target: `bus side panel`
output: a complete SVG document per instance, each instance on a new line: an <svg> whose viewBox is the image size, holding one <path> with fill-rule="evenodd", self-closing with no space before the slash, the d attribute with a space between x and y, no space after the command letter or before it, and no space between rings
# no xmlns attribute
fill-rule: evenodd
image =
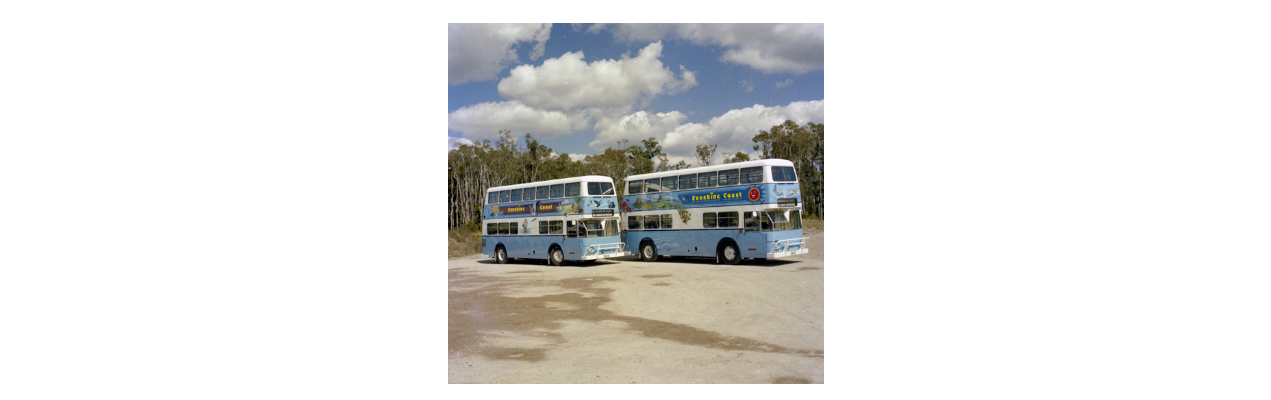
<svg viewBox="0 0 1271 400"><path fill-rule="evenodd" d="M507 253L509 258L541 259L546 260L548 257L548 251L551 245L555 243L560 243L560 236L554 235L527 235L525 236L489 236L485 237L485 244L483 247L483 253L489 257L494 257L495 253L495 249L498 244L503 244Z"/></svg>
<svg viewBox="0 0 1271 400"><path fill-rule="evenodd" d="M802 237L802 230L797 230L774 232L741 232L731 229L707 229L703 230L668 230L630 231L626 232L626 246L631 253L639 252L639 245L645 238L653 241L659 255L680 256L714 257L717 244L725 238L731 238L738 246L741 256L747 258L766 258L775 241ZM799 246L789 248L798 251Z"/></svg>

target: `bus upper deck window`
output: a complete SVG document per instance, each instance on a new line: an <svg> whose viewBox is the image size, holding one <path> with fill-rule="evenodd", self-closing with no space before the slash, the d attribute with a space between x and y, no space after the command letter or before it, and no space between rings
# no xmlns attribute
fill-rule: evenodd
<svg viewBox="0 0 1271 400"><path fill-rule="evenodd" d="M535 188L526 188L523 192L523 200L527 201L536 199L535 198Z"/></svg>
<svg viewBox="0 0 1271 400"><path fill-rule="evenodd" d="M613 195L615 194L613 190L613 184L608 182L601 182L600 187L601 187L601 191L600 195Z"/></svg>
<svg viewBox="0 0 1271 400"><path fill-rule="evenodd" d="M751 168L744 168L740 170L741 178L741 183L745 184L756 183L761 183L763 180L763 167L753 167Z"/></svg>
<svg viewBox="0 0 1271 400"><path fill-rule="evenodd" d="M696 188L697 178L696 174L680 175L678 185L680 190L691 189Z"/></svg>
<svg viewBox="0 0 1271 400"><path fill-rule="evenodd" d="M627 195L640 194L644 193L643 186L644 188L644 182L640 180L635 181L631 181L629 184L629 188L627 193Z"/></svg>
<svg viewBox="0 0 1271 400"><path fill-rule="evenodd" d="M705 173L701 173L697 174L698 178L698 188L702 188L715 187L717 184L716 178L717 172L709 172Z"/></svg>
<svg viewBox="0 0 1271 400"><path fill-rule="evenodd" d="M735 185L739 183L738 178L738 170L728 170L724 171L719 172L718 184L721 186L731 185Z"/></svg>
<svg viewBox="0 0 1271 400"><path fill-rule="evenodd" d="M601 191L599 182L587 182L587 191L586 196L595 196L600 195Z"/></svg>
<svg viewBox="0 0 1271 400"><path fill-rule="evenodd" d="M551 185L550 192L552 198L560 198L564 197L564 184L559 184L557 185Z"/></svg>
<svg viewBox="0 0 1271 400"><path fill-rule="evenodd" d="M645 193L652 193L659 192L660 187L659 182L661 180L654 178L656 179L651 179L645 180Z"/></svg>
<svg viewBox="0 0 1271 400"><path fill-rule="evenodd" d="M500 192L500 201L501 203L510 202L510 190L505 190Z"/></svg>
<svg viewBox="0 0 1271 400"><path fill-rule="evenodd" d="M661 179L661 185L664 191L672 191L677 190L677 183L678 177L667 177Z"/></svg>
<svg viewBox="0 0 1271 400"><path fill-rule="evenodd" d="M565 191L564 196L567 197L576 197L581 195L581 183L567 183L564 187Z"/></svg>
<svg viewBox="0 0 1271 400"><path fill-rule="evenodd" d="M550 198L549 190L549 186L539 186L536 191L536 198L541 200Z"/></svg>
<svg viewBox="0 0 1271 400"><path fill-rule="evenodd" d="M515 190L511 190L511 194L510 201L515 202L521 201L522 195L522 189L517 189Z"/></svg>
<svg viewBox="0 0 1271 400"><path fill-rule="evenodd" d="M487 204L495 204L499 203L499 197L498 192L489 192L487 202Z"/></svg>

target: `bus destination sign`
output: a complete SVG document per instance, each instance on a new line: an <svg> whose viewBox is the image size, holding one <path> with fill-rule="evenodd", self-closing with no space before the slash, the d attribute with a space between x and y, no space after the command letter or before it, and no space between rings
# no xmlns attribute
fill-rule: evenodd
<svg viewBox="0 0 1271 400"><path fill-rule="evenodd" d="M779 198L777 203L779 207L793 207L797 205L797 199L792 197L788 198Z"/></svg>
<svg viewBox="0 0 1271 400"><path fill-rule="evenodd" d="M609 217L613 216L614 210L612 209L593 209L591 215L594 217Z"/></svg>

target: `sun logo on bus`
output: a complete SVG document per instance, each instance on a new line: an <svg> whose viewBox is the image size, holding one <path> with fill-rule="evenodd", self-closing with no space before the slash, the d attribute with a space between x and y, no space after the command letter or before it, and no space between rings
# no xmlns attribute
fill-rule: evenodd
<svg viewBox="0 0 1271 400"><path fill-rule="evenodd" d="M748 199L753 202L758 201L760 197L760 191L757 187L753 187L749 189L748 194Z"/></svg>

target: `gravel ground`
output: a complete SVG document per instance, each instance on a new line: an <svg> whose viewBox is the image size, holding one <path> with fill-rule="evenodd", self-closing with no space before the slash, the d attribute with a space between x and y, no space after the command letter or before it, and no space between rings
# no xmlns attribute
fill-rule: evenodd
<svg viewBox="0 0 1271 400"><path fill-rule="evenodd" d="M715 264L714 259L665 258L653 263L640 262L633 257L591 264L573 263L554 268L539 260L517 260L501 266L483 255L449 260L449 383L824 383L823 234L810 232L810 253L771 261L744 260L740 265Z"/></svg>

